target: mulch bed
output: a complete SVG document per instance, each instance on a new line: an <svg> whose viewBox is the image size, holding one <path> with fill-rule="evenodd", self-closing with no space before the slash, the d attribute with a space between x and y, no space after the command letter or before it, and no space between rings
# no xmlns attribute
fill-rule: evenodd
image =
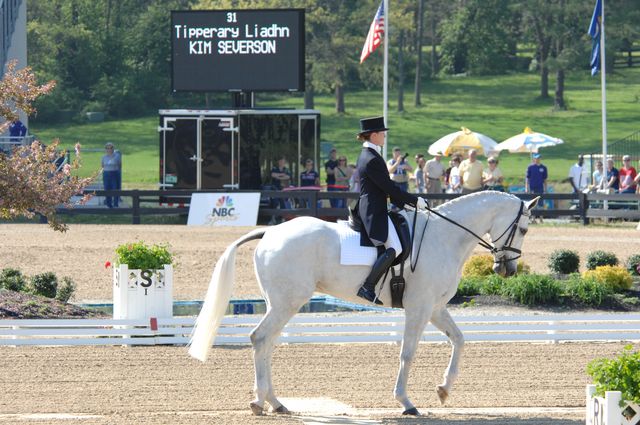
<svg viewBox="0 0 640 425"><path fill-rule="evenodd" d="M18 292L0 289L0 318L5 319L39 319L98 318L105 317L105 313L85 309L72 304L64 303L54 299Z"/></svg>

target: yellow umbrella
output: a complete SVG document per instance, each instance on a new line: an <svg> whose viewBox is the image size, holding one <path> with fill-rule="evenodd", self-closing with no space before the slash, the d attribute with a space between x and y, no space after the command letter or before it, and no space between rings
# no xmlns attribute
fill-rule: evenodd
<svg viewBox="0 0 640 425"><path fill-rule="evenodd" d="M465 127L461 127L461 131L454 132L442 137L431 145L428 150L429 155L436 155L439 151L448 156L457 151L466 151L474 149L481 155L487 156L492 155L497 155L498 152L496 148L498 143L486 135L472 131Z"/></svg>

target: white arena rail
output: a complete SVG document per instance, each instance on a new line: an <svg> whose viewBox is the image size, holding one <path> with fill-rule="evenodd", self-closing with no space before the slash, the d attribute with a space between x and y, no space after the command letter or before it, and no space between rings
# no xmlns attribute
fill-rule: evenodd
<svg viewBox="0 0 640 425"><path fill-rule="evenodd" d="M174 318L170 319L132 320L80 319L54 320L0 320L0 345L16 346L21 345L140 345L187 344L195 318ZM527 342L596 341L640 341L640 314L591 314L587 315L565 314L548 315L494 316L459 316L454 319L462 331L467 342ZM367 314L333 315L312 315L300 314L292 318L283 331L279 341L285 343L378 343L401 342L404 325L404 315ZM249 334L263 316L260 315L225 316L214 345L250 344ZM422 337L422 342L444 342L448 339L432 325L428 325Z"/></svg>

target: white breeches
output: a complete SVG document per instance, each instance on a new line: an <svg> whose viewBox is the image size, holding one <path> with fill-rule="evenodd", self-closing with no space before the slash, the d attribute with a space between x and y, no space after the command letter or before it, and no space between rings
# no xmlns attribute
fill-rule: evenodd
<svg viewBox="0 0 640 425"><path fill-rule="evenodd" d="M384 244L385 248L393 248L396 253L396 257L400 255L402 251L402 247L394 225L393 224L390 218L388 218L388 238Z"/></svg>

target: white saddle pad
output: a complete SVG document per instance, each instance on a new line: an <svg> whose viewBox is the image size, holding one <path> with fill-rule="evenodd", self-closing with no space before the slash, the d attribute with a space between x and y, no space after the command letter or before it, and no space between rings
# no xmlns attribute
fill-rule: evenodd
<svg viewBox="0 0 640 425"><path fill-rule="evenodd" d="M340 241L340 261L341 265L363 265L372 266L377 258L377 249L373 247L360 246L360 234L350 228L347 221L342 220L338 220L337 224Z"/></svg>

